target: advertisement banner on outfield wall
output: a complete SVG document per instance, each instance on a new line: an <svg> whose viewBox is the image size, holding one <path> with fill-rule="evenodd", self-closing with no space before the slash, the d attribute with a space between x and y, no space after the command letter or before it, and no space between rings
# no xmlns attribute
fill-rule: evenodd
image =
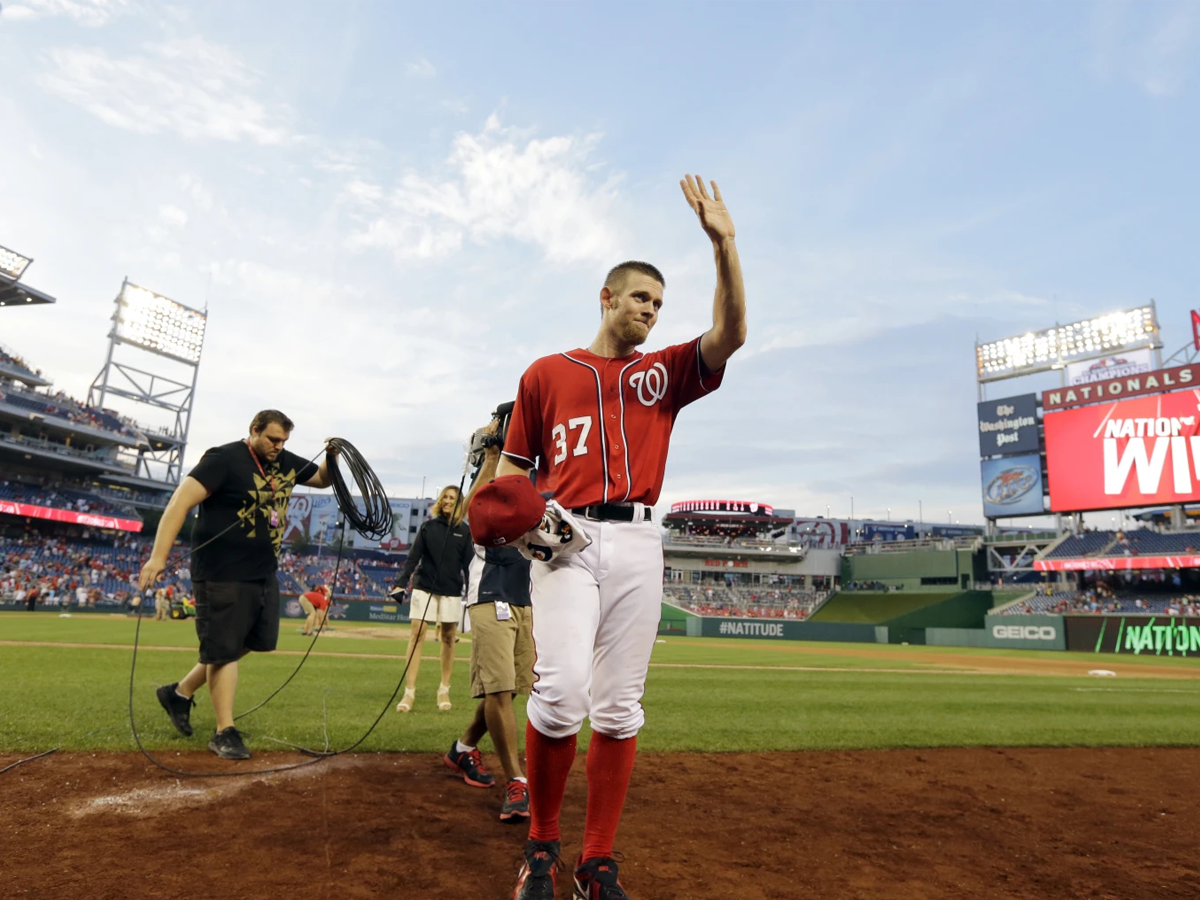
<svg viewBox="0 0 1200 900"><path fill-rule="evenodd" d="M1038 431L1037 406L1037 395L1032 393L998 400L991 400L978 403L978 424L981 457L1038 451L1040 447Z"/></svg>
<svg viewBox="0 0 1200 900"><path fill-rule="evenodd" d="M1069 385L1076 386L1149 373L1153 367L1152 351L1148 349L1140 349L1102 358L1067 364L1067 381Z"/></svg>
<svg viewBox="0 0 1200 900"><path fill-rule="evenodd" d="M1118 653L1151 656L1177 656L1193 658L1200 657L1200 619L1168 616L1123 616L1104 615L1100 616L1066 616L1067 649L1073 651Z"/></svg>
<svg viewBox="0 0 1200 900"><path fill-rule="evenodd" d="M875 643L875 625L787 620L701 617L700 635L707 637L733 637L784 640L805 640L859 642Z"/></svg>
<svg viewBox="0 0 1200 900"><path fill-rule="evenodd" d="M1041 459L1037 453L1021 456L981 460L981 471L984 515L988 518L994 518L1042 514L1044 510Z"/></svg>
<svg viewBox="0 0 1200 900"><path fill-rule="evenodd" d="M1051 511L1066 512L1188 503L1200 500L1200 392L1189 391L1138 398L1049 413L1044 417L1047 466Z"/></svg>
<svg viewBox="0 0 1200 900"><path fill-rule="evenodd" d="M410 606L394 603L370 601L335 601L331 606L329 618L336 628L336 621L408 623ZM296 596L282 596L281 601L281 618L300 619L306 616Z"/></svg>
<svg viewBox="0 0 1200 900"><path fill-rule="evenodd" d="M985 634L982 646L1015 649L1066 650L1067 642L1062 616L1050 615L987 615L985 619Z"/></svg>

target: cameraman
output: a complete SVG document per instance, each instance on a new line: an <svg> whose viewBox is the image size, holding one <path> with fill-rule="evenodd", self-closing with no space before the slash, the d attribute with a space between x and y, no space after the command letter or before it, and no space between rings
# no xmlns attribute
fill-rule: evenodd
<svg viewBox="0 0 1200 900"><path fill-rule="evenodd" d="M533 682L534 653L529 588L530 563L516 549L504 547L486 549L475 545L468 584L467 605L470 617L472 640L470 671L472 696L481 699L470 724L444 757L446 765L460 774L468 785L490 788L496 780L484 767L478 745L484 735L490 733L506 779L505 796L499 816L501 822L516 823L529 820L528 785L520 765L514 699L515 694L529 695ZM512 403L501 406L475 446L483 445L483 457L464 506L468 511L477 489L494 478Z"/></svg>

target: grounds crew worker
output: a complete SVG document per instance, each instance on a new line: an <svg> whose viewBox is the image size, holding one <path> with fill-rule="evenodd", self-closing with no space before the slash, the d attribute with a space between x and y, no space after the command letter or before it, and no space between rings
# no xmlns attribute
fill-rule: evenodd
<svg viewBox="0 0 1200 900"><path fill-rule="evenodd" d="M470 676L472 696L480 700L471 723L444 757L445 764L460 774L468 785L490 788L496 781L483 765L478 745L484 735L490 733L507 782L499 818L501 822L518 823L530 818L528 784L520 765L517 724L513 703L515 694L528 696L533 684L534 655L529 587L530 562L516 549L508 547L485 548L475 545L466 599L471 626ZM494 478L502 447L498 444L486 448L484 459L463 507L468 509L477 489ZM484 431L495 436L501 425L497 418Z"/></svg>
<svg viewBox="0 0 1200 900"><path fill-rule="evenodd" d="M200 506L192 537L191 569L196 608L196 629L200 645L199 662L181 681L157 688L157 697L176 727L185 737L193 734L189 718L195 691L208 683L217 724L208 749L225 759L245 759L251 756L234 725L233 708L238 675L238 660L250 651L267 652L275 650L279 626L279 589L276 571L290 496L296 483L323 489L331 484L325 459L318 466L283 448L295 424L279 410L263 410L252 419L248 438L209 449L175 491L161 519L150 558L141 569L139 588L146 591L164 571L172 545L191 509Z"/></svg>

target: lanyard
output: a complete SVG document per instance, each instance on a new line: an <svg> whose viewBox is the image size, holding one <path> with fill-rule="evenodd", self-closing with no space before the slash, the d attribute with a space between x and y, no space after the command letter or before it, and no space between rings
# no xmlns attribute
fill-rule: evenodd
<svg viewBox="0 0 1200 900"><path fill-rule="evenodd" d="M257 456L249 442L247 440L246 445L257 468L264 480L270 486L272 502L274 501L277 491L274 479L274 475L268 478Z"/></svg>

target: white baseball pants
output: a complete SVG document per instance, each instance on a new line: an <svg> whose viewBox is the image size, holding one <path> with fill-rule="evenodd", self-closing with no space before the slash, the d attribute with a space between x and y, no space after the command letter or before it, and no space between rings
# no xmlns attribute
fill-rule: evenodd
<svg viewBox="0 0 1200 900"><path fill-rule="evenodd" d="M527 708L528 719L541 734L560 739L577 733L588 716L593 729L615 739L635 736L646 718L640 702L661 616L663 555L660 531L652 522L601 522L577 518L593 543L580 552L546 563L534 561L530 570L535 652L535 684Z"/></svg>

